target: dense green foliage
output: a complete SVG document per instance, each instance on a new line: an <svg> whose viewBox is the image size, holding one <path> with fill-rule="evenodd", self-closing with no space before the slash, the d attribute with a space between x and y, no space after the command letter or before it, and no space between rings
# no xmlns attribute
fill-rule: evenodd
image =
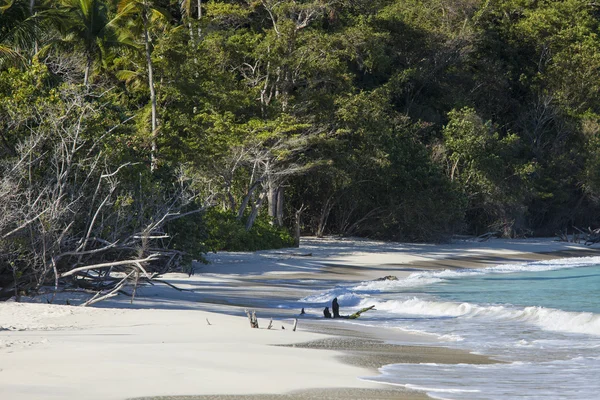
<svg viewBox="0 0 600 400"><path fill-rule="evenodd" d="M304 233L356 235L399 240L441 240L453 233L479 234L494 230L506 236L549 235L572 225L597 225L600 221L600 6L585 0L536 1L518 0L120 0L0 0L0 159L6 166L17 161L22 146L40 126L53 127L41 119L62 113L29 115L49 104L79 91L96 111L85 118L84 137L104 152L102 162L110 172L127 162L135 166L120 172L121 201L144 204L137 196L163 197L178 187L183 171L196 197L183 210L206 207L211 210L166 225L171 248L198 256L205 250L250 250L291 245L296 222Z"/></svg>
<svg viewBox="0 0 600 400"><path fill-rule="evenodd" d="M279 228L272 226L267 218L259 218L255 223L250 230L246 230L245 225L239 222L230 212L224 212L213 209L205 214L202 223L197 225L196 229L204 227L206 231L204 239L206 250L215 252L223 250L236 251L253 251L271 248L275 249L289 247L293 247L294 243L294 239L285 228Z"/></svg>

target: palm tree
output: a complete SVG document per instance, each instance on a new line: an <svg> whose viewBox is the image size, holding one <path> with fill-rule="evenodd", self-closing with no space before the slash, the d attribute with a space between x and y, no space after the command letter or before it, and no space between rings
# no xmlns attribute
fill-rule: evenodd
<svg viewBox="0 0 600 400"><path fill-rule="evenodd" d="M157 167L157 144L156 140L158 131L157 100L153 73L152 50L152 46L150 32L152 26L166 23L170 18L169 13L157 6L153 0L121 0L118 5L118 19L127 19L133 23L133 30L140 33L143 39L144 45L147 70L148 85L150 93L151 109L151 170L154 171Z"/></svg>
<svg viewBox="0 0 600 400"><path fill-rule="evenodd" d="M180 0L180 7L182 16L188 20L188 25L190 33L190 39L193 40L193 34L191 21L193 17L194 0ZM197 14L197 18L198 22L202 19L202 0L197 0L196 4ZM198 27L198 40L200 37L200 27Z"/></svg>
<svg viewBox="0 0 600 400"><path fill-rule="evenodd" d="M180 4L181 8L182 14L188 18L192 19L192 15L194 6L194 1L192 0L181 0ZM197 0L196 6L197 12L197 19L201 21L202 15L202 0Z"/></svg>
<svg viewBox="0 0 600 400"><path fill-rule="evenodd" d="M82 46L86 61L84 76L84 85L88 86L92 68L96 61L102 61L106 59L107 50L111 47L119 46L128 44L127 38L123 31L119 31L113 20L109 19L108 9L104 1L98 0L60 0L60 8L63 12L65 17L64 21L65 23L61 28L64 34L64 41L68 42L72 41Z"/></svg>
<svg viewBox="0 0 600 400"><path fill-rule="evenodd" d="M23 64L27 58L26 56L36 52L36 43L38 43L43 33L43 28L40 23L43 19L45 15L33 13L35 4L31 4L28 0L0 0L0 67L7 65L14 65Z"/></svg>

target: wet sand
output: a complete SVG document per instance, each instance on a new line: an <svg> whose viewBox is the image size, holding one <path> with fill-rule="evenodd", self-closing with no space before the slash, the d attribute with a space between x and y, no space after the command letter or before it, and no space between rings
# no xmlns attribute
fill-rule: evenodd
<svg viewBox="0 0 600 400"><path fill-rule="evenodd" d="M359 400L363 399L380 400L431 400L431 398L421 392L413 391L399 388L383 389L354 389L332 388L333 389L310 390L298 391L287 394L275 395L263 394L265 395L246 395L242 396L222 395L187 396L179 397L175 396L159 397L150 397L138 398L134 400L232 400L236 399L243 400Z"/></svg>
<svg viewBox="0 0 600 400"><path fill-rule="evenodd" d="M385 365L391 364L410 363L463 364L489 364L497 362L487 357L466 352L461 350L435 346L417 346L397 345L376 340L339 337L292 345L288 347L342 351L345 354L338 358L349 364L372 369L376 374L378 369Z"/></svg>
<svg viewBox="0 0 600 400"><path fill-rule="evenodd" d="M387 364L407 363L470 364L488 364L497 362L487 357L469 353L465 351L435 346L420 346L398 345L375 339L373 337L390 337L390 331L385 329L377 330L352 325L338 328L334 321L323 324L312 325L309 330L322 333L324 330L337 335L330 338L289 345L280 345L284 347L303 349L317 349L340 352L338 359L344 363L371 370L374 376L378 375L378 369ZM131 400L229 400L233 399L248 400L301 400L326 399L333 400L356 399L389 400L393 399L404 400L427 400L432 399L423 392L381 384L379 389L336 388L295 391L286 394L234 395L169 396L165 397L149 397L137 398Z"/></svg>

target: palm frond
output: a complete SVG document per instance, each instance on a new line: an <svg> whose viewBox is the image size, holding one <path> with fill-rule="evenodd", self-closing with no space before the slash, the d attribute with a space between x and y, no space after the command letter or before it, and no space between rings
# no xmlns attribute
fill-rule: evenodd
<svg viewBox="0 0 600 400"><path fill-rule="evenodd" d="M0 65L5 64L5 63L14 64L20 61L22 61L22 57L20 53L14 50L8 46L0 44Z"/></svg>
<svg viewBox="0 0 600 400"><path fill-rule="evenodd" d="M151 15L151 20L154 21L168 21L172 18L171 17L170 13L165 9L161 7L155 6L157 7L153 7L150 9Z"/></svg>
<svg viewBox="0 0 600 400"><path fill-rule="evenodd" d="M180 8L181 12L184 17L191 18L192 14L192 1L190 0L181 0L180 3Z"/></svg>
<svg viewBox="0 0 600 400"><path fill-rule="evenodd" d="M2 2L0 5L0 13L3 13L11 7L13 6L13 0L2 0Z"/></svg>

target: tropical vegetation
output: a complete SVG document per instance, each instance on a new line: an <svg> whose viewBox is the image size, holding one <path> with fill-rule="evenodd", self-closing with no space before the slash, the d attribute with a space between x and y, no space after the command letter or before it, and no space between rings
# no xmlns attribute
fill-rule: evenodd
<svg viewBox="0 0 600 400"><path fill-rule="evenodd" d="M296 232L314 235L355 235L389 240L440 241L458 233L479 235L489 232L508 237L554 234L574 226L597 226L600 221L600 4L579 0L0 0L0 298L60 281L68 271L82 267L75 282L83 287L103 272L87 266L141 259L132 276L182 267L209 250L252 250L293 245Z"/></svg>

